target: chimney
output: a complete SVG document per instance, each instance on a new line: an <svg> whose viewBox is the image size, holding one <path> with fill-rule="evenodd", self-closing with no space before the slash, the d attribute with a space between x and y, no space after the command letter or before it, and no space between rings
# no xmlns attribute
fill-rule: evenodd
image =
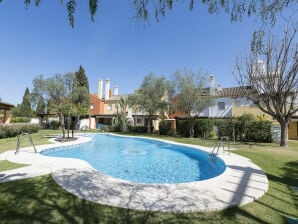
<svg viewBox="0 0 298 224"><path fill-rule="evenodd" d="M106 79L105 94L105 100L109 100L110 88L110 80L108 79Z"/></svg>
<svg viewBox="0 0 298 224"><path fill-rule="evenodd" d="M114 86L114 95L117 96L118 96L118 86Z"/></svg>
<svg viewBox="0 0 298 224"><path fill-rule="evenodd" d="M101 99L103 98L103 94L102 96L103 90L103 82L101 78L98 82L98 98Z"/></svg>
<svg viewBox="0 0 298 224"><path fill-rule="evenodd" d="M215 80L214 75L210 75L210 95L213 96L215 95Z"/></svg>

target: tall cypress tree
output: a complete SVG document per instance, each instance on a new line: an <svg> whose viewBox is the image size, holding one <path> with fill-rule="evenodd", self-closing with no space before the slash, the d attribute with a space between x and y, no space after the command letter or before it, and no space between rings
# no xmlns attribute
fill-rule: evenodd
<svg viewBox="0 0 298 224"><path fill-rule="evenodd" d="M87 77L85 73L85 71L81 64L79 68L80 69L76 72L75 79L75 85L77 85L77 87L86 87L88 91L89 94L89 85Z"/></svg>
<svg viewBox="0 0 298 224"><path fill-rule="evenodd" d="M22 103L21 103L20 107L21 109L21 113L23 117L30 117L32 116L31 101L30 92L28 87L27 87L24 94Z"/></svg>
<svg viewBox="0 0 298 224"><path fill-rule="evenodd" d="M73 81L72 95L73 103L84 107L89 107L89 85L87 77L85 73L85 71L81 65L80 65L79 69L75 74L74 83Z"/></svg>

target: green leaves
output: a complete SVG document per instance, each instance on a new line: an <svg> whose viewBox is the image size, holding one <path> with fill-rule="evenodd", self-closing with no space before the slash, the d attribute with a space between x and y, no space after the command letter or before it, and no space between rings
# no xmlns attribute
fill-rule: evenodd
<svg viewBox="0 0 298 224"><path fill-rule="evenodd" d="M96 14L98 2L97 0L89 0L89 9L91 16L91 20L94 21L94 15Z"/></svg>
<svg viewBox="0 0 298 224"><path fill-rule="evenodd" d="M71 27L74 27L74 15L76 8L76 1L74 0L69 0L66 5L67 6L68 16L68 17Z"/></svg>

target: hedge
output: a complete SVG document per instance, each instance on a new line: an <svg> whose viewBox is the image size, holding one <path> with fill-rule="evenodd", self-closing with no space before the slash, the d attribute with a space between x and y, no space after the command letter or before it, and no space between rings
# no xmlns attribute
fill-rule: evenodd
<svg viewBox="0 0 298 224"><path fill-rule="evenodd" d="M190 137L190 130L192 125L192 121L188 120L179 120L176 125L178 134L183 137Z"/></svg>
<svg viewBox="0 0 298 224"><path fill-rule="evenodd" d="M159 131L160 135L168 135L170 134L171 126L171 121L167 120L161 120L159 123Z"/></svg>
<svg viewBox="0 0 298 224"><path fill-rule="evenodd" d="M10 124L0 124L0 139L3 138L15 137L16 136L22 133L34 133L38 132L40 128L39 124L33 124L25 123L27 124L21 123L12 123Z"/></svg>
<svg viewBox="0 0 298 224"><path fill-rule="evenodd" d="M11 121L13 123L29 123L31 120L31 118L27 117L13 117Z"/></svg>
<svg viewBox="0 0 298 224"><path fill-rule="evenodd" d="M194 123L194 136L195 138L200 137L205 139L206 138L210 137L212 132L214 128L214 121L211 119L196 119Z"/></svg>
<svg viewBox="0 0 298 224"><path fill-rule="evenodd" d="M59 128L60 124L61 123L57 120L52 120L52 121L41 124L43 125L43 129L50 129L57 130Z"/></svg>
<svg viewBox="0 0 298 224"><path fill-rule="evenodd" d="M211 119L196 119L194 120L181 120L177 122L177 132L183 137L190 137L190 129L192 128L192 124L193 126L193 137L198 138L198 137L205 138L210 137L212 132L214 128L214 121Z"/></svg>
<svg viewBox="0 0 298 224"><path fill-rule="evenodd" d="M129 132L134 133L147 133L147 127L143 126L128 126L128 128Z"/></svg>
<svg viewBox="0 0 298 224"><path fill-rule="evenodd" d="M231 139L233 139L233 131L235 131L235 139L238 140L243 141L266 142L271 142L273 141L272 130L272 122L270 121L260 121L252 120L248 119L244 121L245 120L237 119L233 120L229 119L221 119L215 121L215 125L217 130L217 135L219 138L228 136Z"/></svg>

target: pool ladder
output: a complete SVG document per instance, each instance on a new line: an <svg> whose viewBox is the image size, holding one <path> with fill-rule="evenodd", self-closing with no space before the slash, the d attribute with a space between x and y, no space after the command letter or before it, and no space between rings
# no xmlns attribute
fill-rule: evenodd
<svg viewBox="0 0 298 224"><path fill-rule="evenodd" d="M20 148L21 140L21 136L25 136L24 135L28 136L29 141L33 147L34 148L34 152L37 153L37 150L33 142L30 134L28 133L21 133L18 137L16 148L16 150L15 154L17 154L19 152Z"/></svg>
<svg viewBox="0 0 298 224"><path fill-rule="evenodd" d="M224 141L227 141L228 145L227 148L230 149L230 147L229 138L227 137L222 137L215 145L213 149L210 154L210 155L214 155L213 156L217 154L218 154L220 148L222 145L223 152L227 151L225 150Z"/></svg>

